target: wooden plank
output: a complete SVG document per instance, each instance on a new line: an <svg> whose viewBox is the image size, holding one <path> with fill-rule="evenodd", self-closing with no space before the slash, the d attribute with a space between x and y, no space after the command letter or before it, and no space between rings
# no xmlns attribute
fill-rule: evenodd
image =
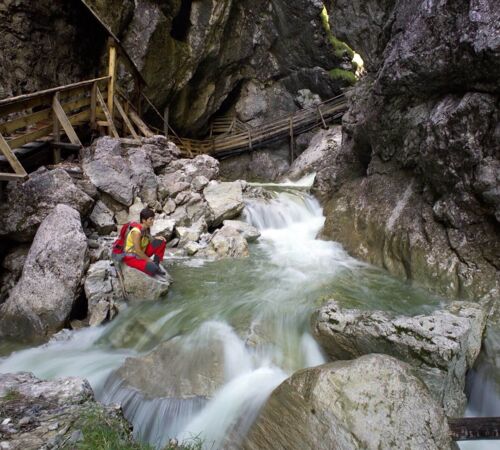
<svg viewBox="0 0 500 450"><path fill-rule="evenodd" d="M448 418L448 422L450 429L452 439L456 441L469 440L500 440L500 417L468 417L466 418Z"/></svg>
<svg viewBox="0 0 500 450"><path fill-rule="evenodd" d="M82 146L82 145L73 127L59 101L57 93L53 99L53 111L69 139L72 144L78 145ZM59 140L57 137L56 135L57 140Z"/></svg>
<svg viewBox="0 0 500 450"><path fill-rule="evenodd" d="M80 82L74 83L40 91L34 93L21 95L0 100L0 112L3 116L4 112L1 108L7 105L11 105L15 103L19 103L45 96L50 95L48 96L52 97L54 93L59 92L71 90L81 87L89 86L96 82L105 81L109 80L109 75L104 77L96 78L91 80L87 80Z"/></svg>
<svg viewBox="0 0 500 450"><path fill-rule="evenodd" d="M116 107L124 122L126 126L129 130L135 140L136 140L140 139L124 110L118 98L115 98L115 101Z"/></svg>
<svg viewBox="0 0 500 450"><path fill-rule="evenodd" d="M21 136L8 140L9 146L13 149L20 147L28 143L47 136L51 134L52 130L52 124L50 125L44 126L39 129L32 132L27 133ZM74 126L84 123L88 121L90 117L90 110L86 110L69 117L70 123Z"/></svg>
<svg viewBox="0 0 500 450"><path fill-rule="evenodd" d="M119 136L115 126L111 115L109 111L102 95L99 89L97 87L96 93L98 102L100 105L106 117L108 123L107 124L111 134L116 138L119 138Z"/></svg>
<svg viewBox="0 0 500 450"><path fill-rule="evenodd" d="M17 158L9 145L6 141L0 132L0 150L4 155L7 160L17 175L26 176L27 174L24 168L21 164Z"/></svg>
<svg viewBox="0 0 500 450"><path fill-rule="evenodd" d="M0 132L4 134L9 134L17 130L40 122L46 120L51 120L52 116L52 107L33 113L22 116L4 123L0 124ZM68 114L73 110L88 106L91 100L87 97L64 103L60 101L63 108Z"/></svg>
<svg viewBox="0 0 500 450"><path fill-rule="evenodd" d="M53 118L53 137L58 143L60 140L60 126L59 121L56 115L54 113ZM61 160L61 152L60 148L54 148L53 151L53 156L54 164L58 164ZM54 102L56 99L58 103L59 101L59 94L58 92L54 94Z"/></svg>
<svg viewBox="0 0 500 450"><path fill-rule="evenodd" d="M108 100L107 98L108 106L108 110L110 114L111 118L111 123L113 123L114 115L115 86L116 79L117 61L117 54L116 47L112 39L109 43L109 54L108 73L109 77L108 82ZM110 135L114 133L111 126L109 130Z"/></svg>
<svg viewBox="0 0 500 450"><path fill-rule="evenodd" d="M25 175L9 173L0 173L0 181L11 181L22 180L26 178L27 176L27 174Z"/></svg>
<svg viewBox="0 0 500 450"><path fill-rule="evenodd" d="M96 126L96 113L97 95L97 91L98 87L96 82L92 85L91 94L91 98L90 109L91 107L90 124L92 129L95 130Z"/></svg>
<svg viewBox="0 0 500 450"><path fill-rule="evenodd" d="M131 110L130 113L130 117L135 125L138 127L142 134L146 137L151 137L155 135L153 134L149 128L142 120L137 114L135 111Z"/></svg>

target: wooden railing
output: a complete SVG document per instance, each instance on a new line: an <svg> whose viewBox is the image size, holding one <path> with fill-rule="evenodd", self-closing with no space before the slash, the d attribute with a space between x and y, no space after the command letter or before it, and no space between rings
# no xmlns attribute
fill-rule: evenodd
<svg viewBox="0 0 500 450"><path fill-rule="evenodd" d="M290 143L291 160L294 156L294 140L295 136L320 126L326 128L328 123L341 119L347 108L347 103L343 94L313 107L301 110L293 114L284 116L255 128L249 127L242 131L233 129L237 121L223 118L216 122L218 131L224 130L224 134L204 140L185 139L173 138L174 141L185 154L192 156L200 154L208 154L221 159L240 153L257 149L283 139L288 139Z"/></svg>

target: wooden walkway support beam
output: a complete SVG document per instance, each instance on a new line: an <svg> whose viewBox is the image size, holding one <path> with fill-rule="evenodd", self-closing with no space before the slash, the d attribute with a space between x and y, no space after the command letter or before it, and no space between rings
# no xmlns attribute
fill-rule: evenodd
<svg viewBox="0 0 500 450"><path fill-rule="evenodd" d="M452 439L456 441L469 440L500 440L500 417L467 417L465 418L448 418L448 422L451 432Z"/></svg>
<svg viewBox="0 0 500 450"><path fill-rule="evenodd" d="M4 173L0 173L0 180L8 181L10 180L21 179L27 176L27 174L25 170L6 141L0 133L0 150L3 154L13 169L15 173L14 174Z"/></svg>
<svg viewBox="0 0 500 450"><path fill-rule="evenodd" d="M114 114L115 84L116 84L117 60L117 52L116 45L113 39L110 38L109 43L109 53L108 74L109 78L108 83L108 90L107 88L108 96L108 109L111 118L111 122L113 122ZM109 131L109 135L115 134L110 126Z"/></svg>

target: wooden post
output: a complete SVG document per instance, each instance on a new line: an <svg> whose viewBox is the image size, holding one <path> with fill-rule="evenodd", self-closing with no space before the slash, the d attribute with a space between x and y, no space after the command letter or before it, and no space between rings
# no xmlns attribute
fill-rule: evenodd
<svg viewBox="0 0 500 450"><path fill-rule="evenodd" d="M167 105L164 110L164 133L167 138L168 138L169 132L169 108Z"/></svg>
<svg viewBox="0 0 500 450"><path fill-rule="evenodd" d="M60 124L56 114L53 109L52 115L53 117L53 139L56 143L61 141L60 136ZM61 149L56 147L52 147L53 155L53 160L54 164L59 164L61 160ZM59 102L59 92L55 92L53 99L53 103Z"/></svg>
<svg viewBox="0 0 500 450"><path fill-rule="evenodd" d="M112 121L114 117L114 98L116 81L117 59L117 52L116 45L113 39L110 38L109 43L109 58L108 73L109 77L108 86L108 95L107 102L108 110L111 116ZM109 128L109 135L112 136L113 132L111 128Z"/></svg>
<svg viewBox="0 0 500 450"><path fill-rule="evenodd" d="M97 104L97 87L98 89L97 83L93 83L92 85L91 92L91 111L90 122L91 128L92 130L96 130L97 126L96 120L97 110L96 112Z"/></svg>
<svg viewBox="0 0 500 450"><path fill-rule="evenodd" d="M99 103L105 115L107 120L106 125L108 128L110 136L112 136L119 139L119 135L114 124L112 116L107 107L103 97L99 89L97 87L96 92L97 100ZM109 97L109 92L108 95Z"/></svg>
<svg viewBox="0 0 500 450"><path fill-rule="evenodd" d="M289 125L290 133L290 165L293 163L294 159L294 143L293 124L293 117L290 117L290 127Z"/></svg>
<svg viewBox="0 0 500 450"><path fill-rule="evenodd" d="M320 105L318 105L317 108L317 110L319 114L323 124L323 128L326 129L327 129L327 127L324 117L320 108Z"/></svg>

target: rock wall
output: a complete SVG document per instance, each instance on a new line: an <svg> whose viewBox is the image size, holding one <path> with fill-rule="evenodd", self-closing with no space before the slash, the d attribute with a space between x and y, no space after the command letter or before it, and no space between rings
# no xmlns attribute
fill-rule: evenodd
<svg viewBox="0 0 500 450"><path fill-rule="evenodd" d="M32 92L90 78L99 73L99 57L105 50L106 37L78 1L72 2L70 6L64 0L42 0L34 2L27 0L3 0L0 5L0 81L0 98Z"/></svg>
<svg viewBox="0 0 500 450"><path fill-rule="evenodd" d="M317 0L298 0L291 2L280 0L246 2L242 0L179 0L168 2L158 2L150 0L137 0L134 7L128 1L110 8L107 1L91 0L92 6L121 38L124 46L142 73L148 84L146 91L160 109L169 106L171 124L184 135L207 131L208 120L217 112L225 112L238 104L237 112L241 119L246 121L254 119L259 115L275 115L279 110L287 112L296 108L293 98L300 89L307 88L327 99L345 85L345 81L332 79L327 71L342 64L350 66L350 56L334 53L321 20L322 2Z"/></svg>
<svg viewBox="0 0 500 450"><path fill-rule="evenodd" d="M332 174L344 173L322 193L329 201L326 207L327 220L324 235L339 241L355 256L384 267L397 274L424 284L452 297L477 298L498 285L500 262L500 127L499 122L500 12L493 2L377 0L362 2L339 0L331 10L330 21L337 34L360 52L367 65L369 75L350 93L350 108L345 116L341 160L354 170L332 170Z"/></svg>

